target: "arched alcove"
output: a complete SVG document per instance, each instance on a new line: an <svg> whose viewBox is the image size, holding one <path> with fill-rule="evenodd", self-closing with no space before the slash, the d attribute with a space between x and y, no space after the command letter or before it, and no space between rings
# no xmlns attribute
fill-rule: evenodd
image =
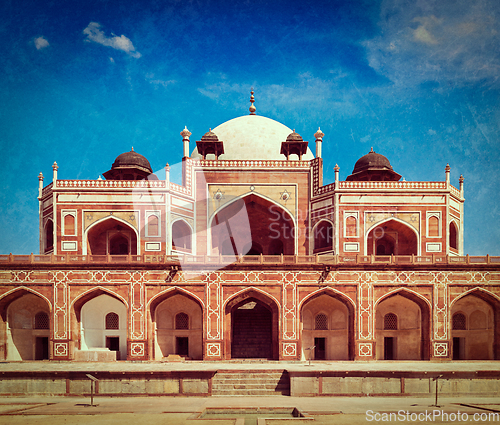
<svg viewBox="0 0 500 425"><path fill-rule="evenodd" d="M50 356L50 307L46 300L40 296L26 290L20 289L3 298L1 304L0 308L2 312L2 327L4 328L6 337L6 347L5 360L9 361L28 360L47 360Z"/></svg>
<svg viewBox="0 0 500 425"><path fill-rule="evenodd" d="M198 300L184 292L174 290L166 293L154 299L150 306L151 317L153 322L155 335L154 348L154 360L161 360L171 354L175 354L195 360L201 360L203 357L203 310Z"/></svg>
<svg viewBox="0 0 500 425"><path fill-rule="evenodd" d="M317 253L325 251L331 251L333 247L333 227L331 223L326 220L322 220L315 226L313 232L313 236L314 244L313 253Z"/></svg>
<svg viewBox="0 0 500 425"><path fill-rule="evenodd" d="M383 360L428 360L430 355L430 308L426 301L411 291L401 290L384 297L376 303L375 319L376 359Z"/></svg>
<svg viewBox="0 0 500 425"><path fill-rule="evenodd" d="M77 298L73 304L72 313L73 327L73 334L76 340L76 349L83 351L101 351L107 349L111 351L115 351L117 360L127 360L127 307L123 301L116 295L98 288L88 292Z"/></svg>
<svg viewBox="0 0 500 425"><path fill-rule="evenodd" d="M318 360L352 360L354 356L354 307L344 296L328 290L318 292L304 301L300 309L302 352L302 358Z"/></svg>
<svg viewBox="0 0 500 425"><path fill-rule="evenodd" d="M190 227L184 220L178 220L173 223L172 228L172 248L180 251L191 252L192 248L192 232Z"/></svg>
<svg viewBox="0 0 500 425"><path fill-rule="evenodd" d="M499 358L498 347L500 342L499 339L500 333L496 324L500 313L499 308L500 302L483 291L473 291L470 293L461 297L452 304L451 317L452 358L455 360L493 360Z"/></svg>
<svg viewBox="0 0 500 425"><path fill-rule="evenodd" d="M451 248L458 251L458 245L459 247L458 238L458 229L455 223L452 220L449 225L449 244L450 248Z"/></svg>
<svg viewBox="0 0 500 425"><path fill-rule="evenodd" d="M416 232L409 225L399 221L391 219L376 226L369 231L367 238L367 255L418 255L418 240Z"/></svg>
<svg viewBox="0 0 500 425"><path fill-rule="evenodd" d="M110 217L100 221L90 227L87 231L87 253L94 255L104 255L108 254L115 255L137 255L137 234L134 228L124 221Z"/></svg>

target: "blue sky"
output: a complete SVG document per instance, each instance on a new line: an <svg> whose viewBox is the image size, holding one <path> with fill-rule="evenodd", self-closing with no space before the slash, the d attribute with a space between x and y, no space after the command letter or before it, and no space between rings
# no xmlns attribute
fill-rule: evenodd
<svg viewBox="0 0 500 425"><path fill-rule="evenodd" d="M38 173L43 172L47 185L51 180L53 161L58 161L60 179L95 179L109 168L117 155L133 148L148 158L154 170L179 162L182 155L181 130L187 125L193 142L220 123L248 113L250 87L254 87L257 113L284 123L313 144L315 132L320 125L324 136L325 184L334 180L333 165L339 163L341 180L351 174L355 161L371 149L388 157L395 170L407 180L422 181L444 180L446 163L450 163L452 184L457 187L460 174L465 177L465 252L474 255L500 255L500 186L498 177L500 154L500 2L496 0L440 0L248 1L90 1L4 0L0 6L2 55L0 70L0 140L3 155L0 197L0 253L38 253Z"/></svg>

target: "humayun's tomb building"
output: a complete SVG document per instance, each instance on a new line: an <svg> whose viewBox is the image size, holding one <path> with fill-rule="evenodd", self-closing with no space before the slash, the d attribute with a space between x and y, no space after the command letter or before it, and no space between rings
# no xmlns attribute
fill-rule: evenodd
<svg viewBox="0 0 500 425"><path fill-rule="evenodd" d="M169 165L158 179L145 156L133 151L120 154L98 180L60 180L55 162L51 183L39 175L40 255L0 255L0 360L160 360L176 355L193 360L261 359L290 361L309 360L500 360L500 257L474 257L463 254L464 188L462 176L455 188L450 181L450 166L443 167L443 181L403 181L386 157L372 149L353 164L342 164L353 171L344 181L339 181L339 167L328 158L322 158L323 132L315 132L315 155L298 133L278 122L255 114L252 95L250 114L233 119L197 137L195 150L188 129L182 130L178 143L183 145L182 184L171 183ZM335 182L323 186L323 166L335 167Z"/></svg>

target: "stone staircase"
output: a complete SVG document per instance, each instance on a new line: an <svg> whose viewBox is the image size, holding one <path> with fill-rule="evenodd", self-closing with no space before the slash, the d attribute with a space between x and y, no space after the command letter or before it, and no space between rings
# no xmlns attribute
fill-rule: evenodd
<svg viewBox="0 0 500 425"><path fill-rule="evenodd" d="M290 382L287 370L248 370L232 371L226 370L224 371L218 371L212 379L212 395L230 396L231 395L261 396L278 395L289 395L290 391Z"/></svg>

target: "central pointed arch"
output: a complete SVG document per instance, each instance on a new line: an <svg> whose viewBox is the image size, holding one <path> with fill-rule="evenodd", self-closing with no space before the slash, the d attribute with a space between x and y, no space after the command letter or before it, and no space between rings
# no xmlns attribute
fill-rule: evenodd
<svg viewBox="0 0 500 425"><path fill-rule="evenodd" d="M102 255L110 254L111 255L136 255L140 253L139 235L137 229L124 220L115 216L109 216L95 222L85 230L85 236L83 246L83 254Z"/></svg>
<svg viewBox="0 0 500 425"><path fill-rule="evenodd" d="M234 256L263 254L268 255L292 255L296 252L295 231L296 225L293 216L282 206L270 199L255 193L249 193L227 203L213 213L209 220L210 235L209 242L209 252L213 255L221 254Z"/></svg>
<svg viewBox="0 0 500 425"><path fill-rule="evenodd" d="M266 358L272 360L279 360L280 310L277 300L270 295L256 288L251 287L236 293L225 302L225 324L224 328L225 350L225 358Z"/></svg>
<svg viewBox="0 0 500 425"><path fill-rule="evenodd" d="M419 255L419 235L415 228L403 221L394 217L392 217L378 223L370 228L366 234L366 255Z"/></svg>

